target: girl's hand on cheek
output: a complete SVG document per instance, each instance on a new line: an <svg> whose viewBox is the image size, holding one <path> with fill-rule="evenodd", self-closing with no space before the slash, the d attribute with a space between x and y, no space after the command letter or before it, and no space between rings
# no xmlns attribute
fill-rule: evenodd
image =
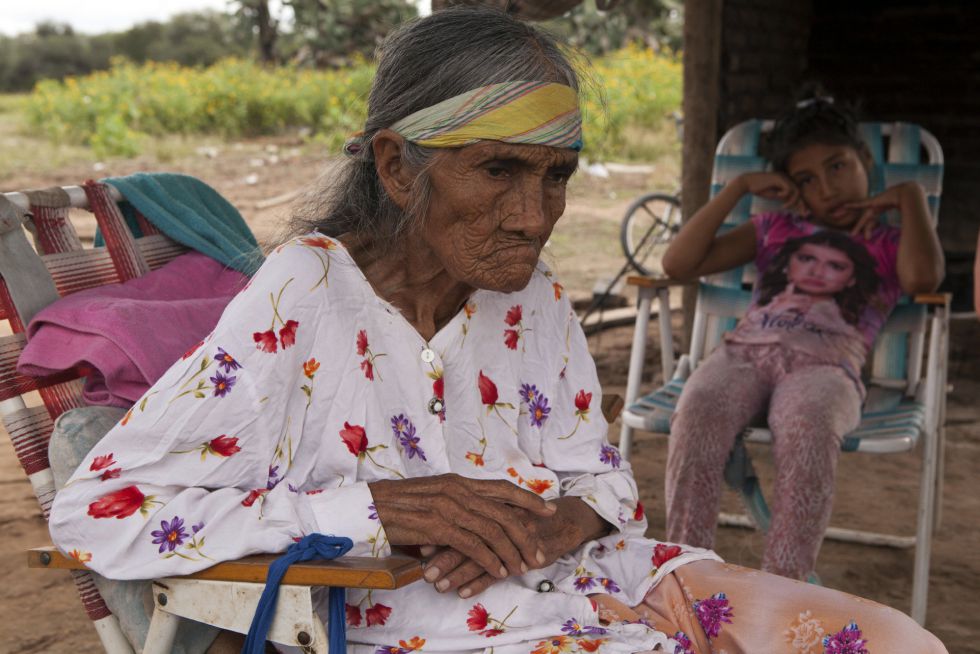
<svg viewBox="0 0 980 654"><path fill-rule="evenodd" d="M851 235L862 235L866 240L870 238L879 221L879 216L885 212L899 208L899 187L892 187L881 194L863 201L844 204L842 208L859 213L858 217L850 231Z"/></svg>

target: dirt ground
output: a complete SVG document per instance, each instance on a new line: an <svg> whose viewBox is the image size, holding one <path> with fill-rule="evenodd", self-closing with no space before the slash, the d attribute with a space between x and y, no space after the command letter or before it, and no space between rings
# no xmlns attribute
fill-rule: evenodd
<svg viewBox="0 0 980 654"><path fill-rule="evenodd" d="M980 324L964 321L953 324L942 521L933 544L928 625L954 654L980 653L980 617L970 609L980 588L980 484L977 480L980 458ZM44 524L8 439L0 437L0 572L4 586L0 598L0 651L12 654L97 652L100 646L65 573L27 570L25 549L50 542ZM312 183L323 166L323 157L307 147L281 140L265 140L208 148L162 163L152 158L110 162L96 169L90 164L68 164L44 173L20 172L0 176L0 192L80 183L83 179L165 168L198 176L214 186L241 210L261 241L272 242L280 232L290 208L286 197ZM568 209L552 239L547 255L575 298L588 298L598 280L611 278L624 262L618 246L618 223L628 202L642 191L672 189L677 174L676 162L671 159L639 173L617 173L606 179L582 174L572 181ZM833 525L906 533L914 532L920 452L887 456L848 454L841 457ZM817 566L824 585L874 599L904 611L909 610L913 552L826 541ZM662 484L667 441L659 435L638 433L632 462L651 524L650 535L663 536ZM590 338L605 391L623 394L632 332L630 326L606 330ZM728 560L750 566L759 565L763 539L751 530L719 528L716 549ZM764 484L773 478L767 450L752 450ZM650 337L648 372L658 369L655 322ZM738 510L737 498L729 492L724 499L724 510ZM643 383L649 388L658 381L652 373ZM617 423L611 430L614 441L620 431Z"/></svg>

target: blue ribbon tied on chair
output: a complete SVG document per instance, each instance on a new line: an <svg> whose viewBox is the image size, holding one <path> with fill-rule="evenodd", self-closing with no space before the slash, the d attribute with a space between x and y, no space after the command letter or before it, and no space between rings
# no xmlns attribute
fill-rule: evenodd
<svg viewBox="0 0 980 654"><path fill-rule="evenodd" d="M331 560L342 556L352 549L353 543L350 538L327 536L320 534L309 534L289 547L283 555L271 563L267 575L266 584L253 617L242 654L264 654L266 638L275 613L280 584L289 566L294 563L313 560ZM344 654L346 646L345 588L339 587L329 587L329 604L328 637L330 654Z"/></svg>

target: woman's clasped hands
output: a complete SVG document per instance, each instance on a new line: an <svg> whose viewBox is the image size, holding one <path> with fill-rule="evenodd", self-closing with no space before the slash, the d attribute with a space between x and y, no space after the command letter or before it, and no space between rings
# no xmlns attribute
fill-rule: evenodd
<svg viewBox="0 0 980 654"><path fill-rule="evenodd" d="M548 501L507 481L470 479L453 473L441 476L372 482L370 486L378 516L391 546L419 546L423 557L427 557L423 575L440 593L455 590L464 598L478 594L500 579L525 574L528 570L549 565L587 540L603 535L609 526L579 498L569 497Z"/></svg>

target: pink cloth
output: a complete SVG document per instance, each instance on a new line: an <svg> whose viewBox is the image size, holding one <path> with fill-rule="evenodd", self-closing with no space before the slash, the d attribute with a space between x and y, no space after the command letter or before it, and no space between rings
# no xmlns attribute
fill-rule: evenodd
<svg viewBox="0 0 980 654"><path fill-rule="evenodd" d="M793 214L777 212L756 215L752 218L756 229L756 264L759 276L755 286L752 305L736 328L724 336L728 342L751 344L780 343L790 349L805 353L826 364L842 366L860 385L860 370L876 336L901 294L896 268L899 229L880 224L868 239L832 229L823 229Z"/></svg>
<svg viewBox="0 0 980 654"><path fill-rule="evenodd" d="M185 352L213 329L227 304L245 285L247 277L200 253L192 252L181 256L159 269L128 282L89 289L68 296L50 305L37 314L27 328L28 342L18 362L18 372L32 376L45 376L76 367L92 369L84 384L83 396L92 405L130 407Z"/></svg>

